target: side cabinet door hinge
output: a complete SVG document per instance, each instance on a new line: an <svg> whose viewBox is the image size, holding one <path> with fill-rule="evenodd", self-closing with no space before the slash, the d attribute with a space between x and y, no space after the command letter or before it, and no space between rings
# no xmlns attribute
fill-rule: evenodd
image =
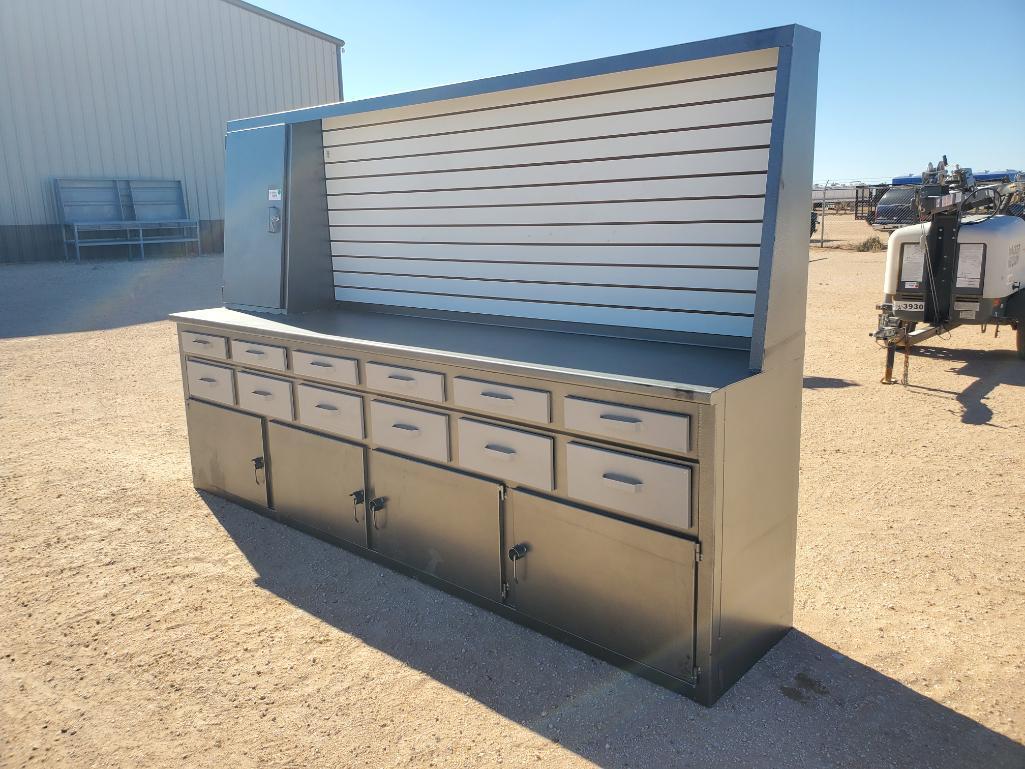
<svg viewBox="0 0 1025 769"><path fill-rule="evenodd" d="M501 485L499 488L499 500L503 502L506 498L507 489L505 485Z"/></svg>
<svg viewBox="0 0 1025 769"><path fill-rule="evenodd" d="M702 549L700 544L695 544L695 561L700 562L703 560Z"/></svg>
<svg viewBox="0 0 1025 769"><path fill-rule="evenodd" d="M701 672L701 668L696 666L692 668L692 674L691 678L695 684L698 682Z"/></svg>

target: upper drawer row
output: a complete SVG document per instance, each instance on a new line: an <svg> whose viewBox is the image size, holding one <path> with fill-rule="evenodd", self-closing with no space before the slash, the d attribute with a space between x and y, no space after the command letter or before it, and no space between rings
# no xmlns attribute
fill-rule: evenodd
<svg viewBox="0 0 1025 769"><path fill-rule="evenodd" d="M690 452L690 416L569 396L564 399L563 421L566 429L664 450L683 453ZM552 421L551 393L543 390L514 386L456 375L451 382L451 401L455 406L517 420L549 425ZM285 347L234 339L183 330L181 335L183 351L216 358L231 359L243 364L281 371L289 370L288 354ZM365 385L369 389L436 403L446 403L446 377L443 373L368 361L364 367ZM356 359L299 351L291 351L291 369L297 375L335 383L358 386L360 382L359 365Z"/></svg>

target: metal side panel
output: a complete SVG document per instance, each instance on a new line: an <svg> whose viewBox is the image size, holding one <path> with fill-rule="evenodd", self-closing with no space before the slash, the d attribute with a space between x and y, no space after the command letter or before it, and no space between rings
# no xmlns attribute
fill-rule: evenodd
<svg viewBox="0 0 1025 769"><path fill-rule="evenodd" d="M268 429L269 466L274 486L274 508L283 521L295 523L362 546L367 544L364 506L356 503L352 495L363 491L365 483L365 449L360 446L270 421Z"/></svg>
<svg viewBox="0 0 1025 769"><path fill-rule="evenodd" d="M196 488L234 497L264 507L268 506L268 499L262 424L261 418L190 399L186 401L186 413L194 484Z"/></svg>
<svg viewBox="0 0 1025 769"><path fill-rule="evenodd" d="M371 520L371 547L387 557L496 601L501 601L500 484L374 450L369 455L369 473L372 495L368 494L368 514ZM375 513L369 510L379 498L382 505Z"/></svg>
<svg viewBox="0 0 1025 769"><path fill-rule="evenodd" d="M225 214L224 237L224 303L230 305L283 310L284 239L287 126L280 124L254 129L227 133L226 141Z"/></svg>
<svg viewBox="0 0 1025 769"><path fill-rule="evenodd" d="M693 678L694 654L696 543L603 516L519 490L510 491L506 503L506 542L511 551L519 547L519 559L511 561L506 553L506 573L515 610L685 681Z"/></svg>

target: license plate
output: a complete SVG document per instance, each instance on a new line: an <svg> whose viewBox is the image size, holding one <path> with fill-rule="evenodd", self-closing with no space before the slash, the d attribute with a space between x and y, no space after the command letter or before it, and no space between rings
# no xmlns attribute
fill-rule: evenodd
<svg viewBox="0 0 1025 769"><path fill-rule="evenodd" d="M900 312L925 312L925 301L894 301L894 310Z"/></svg>

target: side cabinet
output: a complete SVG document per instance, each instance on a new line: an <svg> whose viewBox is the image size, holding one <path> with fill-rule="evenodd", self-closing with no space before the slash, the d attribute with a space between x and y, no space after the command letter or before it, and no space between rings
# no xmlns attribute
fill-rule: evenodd
<svg viewBox="0 0 1025 769"><path fill-rule="evenodd" d="M261 418L190 399L185 403L194 484L196 488L236 498L264 507L268 506L268 498L262 423Z"/></svg>
<svg viewBox="0 0 1025 769"><path fill-rule="evenodd" d="M694 662L696 543L515 489L506 499L506 570L511 602L517 611L682 680L693 679Z"/></svg>
<svg viewBox="0 0 1025 769"><path fill-rule="evenodd" d="M501 484L374 450L369 456L369 473L372 489L367 505L370 522L370 546L387 557L495 601L501 601L501 558L500 525Z"/></svg>
<svg viewBox="0 0 1025 769"><path fill-rule="evenodd" d="M273 508L282 520L363 546L367 545L366 526L364 517L363 492L365 485L365 449L361 446L269 421L267 428L272 488Z"/></svg>

